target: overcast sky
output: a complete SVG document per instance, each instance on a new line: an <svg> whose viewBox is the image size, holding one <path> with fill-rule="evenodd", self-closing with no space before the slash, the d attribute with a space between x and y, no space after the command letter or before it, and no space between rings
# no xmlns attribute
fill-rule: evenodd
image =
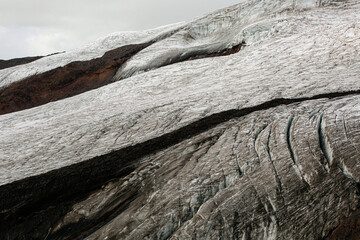
<svg viewBox="0 0 360 240"><path fill-rule="evenodd" d="M0 0L0 59L7 59L26 56L46 55L52 53L72 49L80 46L113 32L135 30L140 30L152 28L159 26L191 19L213 11L214 10L235 4L242 0L64 0L60 1L50 0Z"/></svg>

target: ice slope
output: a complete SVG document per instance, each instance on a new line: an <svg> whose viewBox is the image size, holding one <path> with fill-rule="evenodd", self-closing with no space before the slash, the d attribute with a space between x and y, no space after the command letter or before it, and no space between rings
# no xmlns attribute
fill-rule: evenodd
<svg viewBox="0 0 360 240"><path fill-rule="evenodd" d="M214 52L241 43L244 39L247 44L255 42L267 36L275 33L278 29L289 27L281 23L289 17L289 12L301 11L318 6L325 6L328 4L335 4L343 1L288 0L274 1L252 0L250 1L242 1L238 4L230 7L219 10L211 14L196 19L187 23L184 22L141 32L119 32L98 40L81 48L64 53L58 54L44 58L32 63L4 70L0 70L0 89L8 86L13 83L30 76L48 71L74 61L84 61L99 57L107 51L124 45L131 44L142 43L150 41L157 41L157 43L136 56L118 71L117 78L125 78L137 73L161 66L176 58L180 58L187 55L202 52Z"/></svg>
<svg viewBox="0 0 360 240"><path fill-rule="evenodd" d="M155 41L152 45L137 53L118 70L113 83L78 95L29 109L0 116L0 239L253 239L322 239L331 236L347 236L359 234L353 226L360 208L360 167L358 158L360 146L360 23L360 1L286 1L250 0L215 12L192 21L138 33L115 34L81 49L41 59L32 63L0 71L1 87L6 88L28 76L61 66L70 62L95 58L114 48L127 44ZM215 53L244 42L245 46L232 55L187 61L188 57Z"/></svg>
<svg viewBox="0 0 360 240"><path fill-rule="evenodd" d="M340 6L302 9L309 6L310 1L299 2L294 6L303 10L293 10L293 1L252 1L248 3L233 6L187 24L188 31L201 36L199 41L210 47L216 37L223 40L235 39L237 34L244 35L234 27L234 35L223 38L225 29L229 31L236 20L240 22L243 15L249 16L247 21L260 18L261 23L272 23L262 31L255 31L259 25L253 23L245 29L253 29L248 34L255 40L238 53L234 55L183 62L156 69L77 96L16 113L0 116L0 167L2 171L0 183L5 184L27 177L76 163L171 132L195 121L218 112L255 106L274 99L308 97L326 93L358 91L360 87L359 83L360 63L359 51L360 47L359 5L356 0L348 7ZM137 63L139 59L136 55L126 66L134 65L138 71L149 62L149 66L163 49L167 53L178 50L177 44L170 47L172 41L179 43L175 40L181 31L161 41L169 41L168 48L161 48L161 44L157 44L139 53L143 62ZM34 67L39 67L46 58L14 69L30 70ZM230 16L235 20L223 21L218 25L211 20ZM261 20L266 14L277 21ZM158 29L154 37L145 35L149 38L156 38ZM221 41L224 46L230 42ZM122 44L131 40L121 40ZM189 49L193 49L195 45L190 45ZM244 11L250 6L251 11Z"/></svg>

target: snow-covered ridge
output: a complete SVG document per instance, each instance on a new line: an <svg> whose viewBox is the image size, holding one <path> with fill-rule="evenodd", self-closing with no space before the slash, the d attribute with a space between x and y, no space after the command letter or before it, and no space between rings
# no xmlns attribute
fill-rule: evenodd
<svg viewBox="0 0 360 240"><path fill-rule="evenodd" d="M15 82L19 81L30 76L48 71L55 68L63 66L74 61L85 61L102 56L105 52L115 48L129 44L143 43L150 41L158 41L154 45L144 50L138 54L130 61L121 67L116 76L115 80L126 78L134 74L139 73L165 65L173 59L176 58L198 52L214 52L237 45L243 41L250 44L265 38L281 30L285 27L282 22L290 17L287 13L296 10L301 10L313 8L319 5L321 2L314 0L285 0L273 1L251 0L229 7L216 11L213 13L196 19L187 23L184 22L139 32L125 32L115 33L91 43L86 46L68 52L47 57L28 64L7 69L0 70L0 89L4 88ZM337 3L342 1L321 1L322 4L335 2Z"/></svg>
<svg viewBox="0 0 360 240"><path fill-rule="evenodd" d="M108 36L104 37L77 49L58 54L45 57L25 65L21 65L6 69L0 70L0 89L4 88L15 82L19 81L27 77L54 69L75 61L86 61L100 57L106 52L119 47L130 44L134 44L145 43L151 41L156 41L165 37L181 28L186 23L182 22L143 31L134 31L113 33Z"/></svg>
<svg viewBox="0 0 360 240"><path fill-rule="evenodd" d="M245 2L219 10L213 13L194 20L190 22L175 34L156 43L140 52L122 66L117 73L115 77L116 80L127 78L133 75L166 65L174 60L186 55L190 55L198 53L207 53L216 52L226 48L230 48L243 42L247 44L251 44L264 39L280 31L286 31L289 26L282 24L285 20L295 17L288 13L295 10L301 10L316 7L317 1L262 1L254 0Z"/></svg>

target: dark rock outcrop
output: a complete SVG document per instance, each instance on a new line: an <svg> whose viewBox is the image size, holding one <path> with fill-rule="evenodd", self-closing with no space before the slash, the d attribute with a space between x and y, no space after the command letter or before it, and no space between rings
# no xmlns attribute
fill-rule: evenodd
<svg viewBox="0 0 360 240"><path fill-rule="evenodd" d="M0 60L0 70L8 68L15 66L26 64L34 61L39 59L43 57L44 56L36 56L34 57L30 57L18 58L6 60Z"/></svg>
<svg viewBox="0 0 360 240"><path fill-rule="evenodd" d="M360 212L358 210L354 213L348 218L343 221L340 226L335 229L335 230L328 239L331 240L355 240L360 239Z"/></svg>
<svg viewBox="0 0 360 240"><path fill-rule="evenodd" d="M112 82L116 71L121 65L138 52L152 44L152 42L143 44L127 45L107 52L100 58L87 61L72 62L64 66L36 75L27 78L17 82L0 91L0 115L34 107L76 95L108 84ZM239 52L246 42L242 42L234 47L213 53L198 53L183 57L176 60L172 60L168 65L181 62L212 57L225 56Z"/></svg>
<svg viewBox="0 0 360 240"><path fill-rule="evenodd" d="M65 52L55 52L57 53L53 53L46 56L39 56L29 57L17 58L6 60L0 60L0 70L16 66L21 65L27 64L42 58L45 57L52 56L58 54L63 53Z"/></svg>
<svg viewBox="0 0 360 240"><path fill-rule="evenodd" d="M0 114L5 114L30 108L76 95L106 85L110 83L116 71L122 64L139 51L152 44L151 42L142 44L128 45L106 52L102 57L86 61L72 62L64 66L36 75L27 78L17 82L0 91Z"/></svg>

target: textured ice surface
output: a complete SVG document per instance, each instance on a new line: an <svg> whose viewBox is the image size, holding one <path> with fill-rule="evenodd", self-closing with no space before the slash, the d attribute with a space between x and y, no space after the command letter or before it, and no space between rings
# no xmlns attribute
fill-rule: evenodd
<svg viewBox="0 0 360 240"><path fill-rule="evenodd" d="M145 49L135 56L122 67L118 72L116 76L117 79L125 78L166 64L174 59L198 53L214 52L234 46L244 41L249 45L276 33L290 26L282 24L285 20L294 18L293 14L289 15L289 11L299 10L308 7L309 3L289 1L260 1L255 0L245 2L226 8L219 10L214 13L194 20L190 22L180 31L168 38L164 39Z"/></svg>
<svg viewBox="0 0 360 240"><path fill-rule="evenodd" d="M73 61L83 61L102 56L107 51L128 44L144 43L153 40L159 40L159 42L141 52L119 70L117 78L124 78L154 68L164 65L168 61L174 58L198 52L212 52L236 45L244 40L249 44L257 41L275 33L285 27L282 23L287 18L289 12L315 6L318 2L314 0L289 0L269 1L251 0L226 8L217 11L212 14L201 17L187 23L180 23L140 32L125 32L115 33L88 45L68 52L46 57L31 63L7 69L0 70L0 89L29 76L41 73L67 64ZM172 35L176 30L180 30L176 35Z"/></svg>
<svg viewBox="0 0 360 240"><path fill-rule="evenodd" d="M118 32L109 35L85 46L63 53L52 55L27 64L5 69L0 71L0 89L6 87L12 83L33 75L42 73L65 65L74 61L85 61L100 57L107 51L129 44L136 44L143 43L160 39L175 31L179 28L184 25L184 21L180 23L174 24L164 26L149 30L141 31Z"/></svg>

